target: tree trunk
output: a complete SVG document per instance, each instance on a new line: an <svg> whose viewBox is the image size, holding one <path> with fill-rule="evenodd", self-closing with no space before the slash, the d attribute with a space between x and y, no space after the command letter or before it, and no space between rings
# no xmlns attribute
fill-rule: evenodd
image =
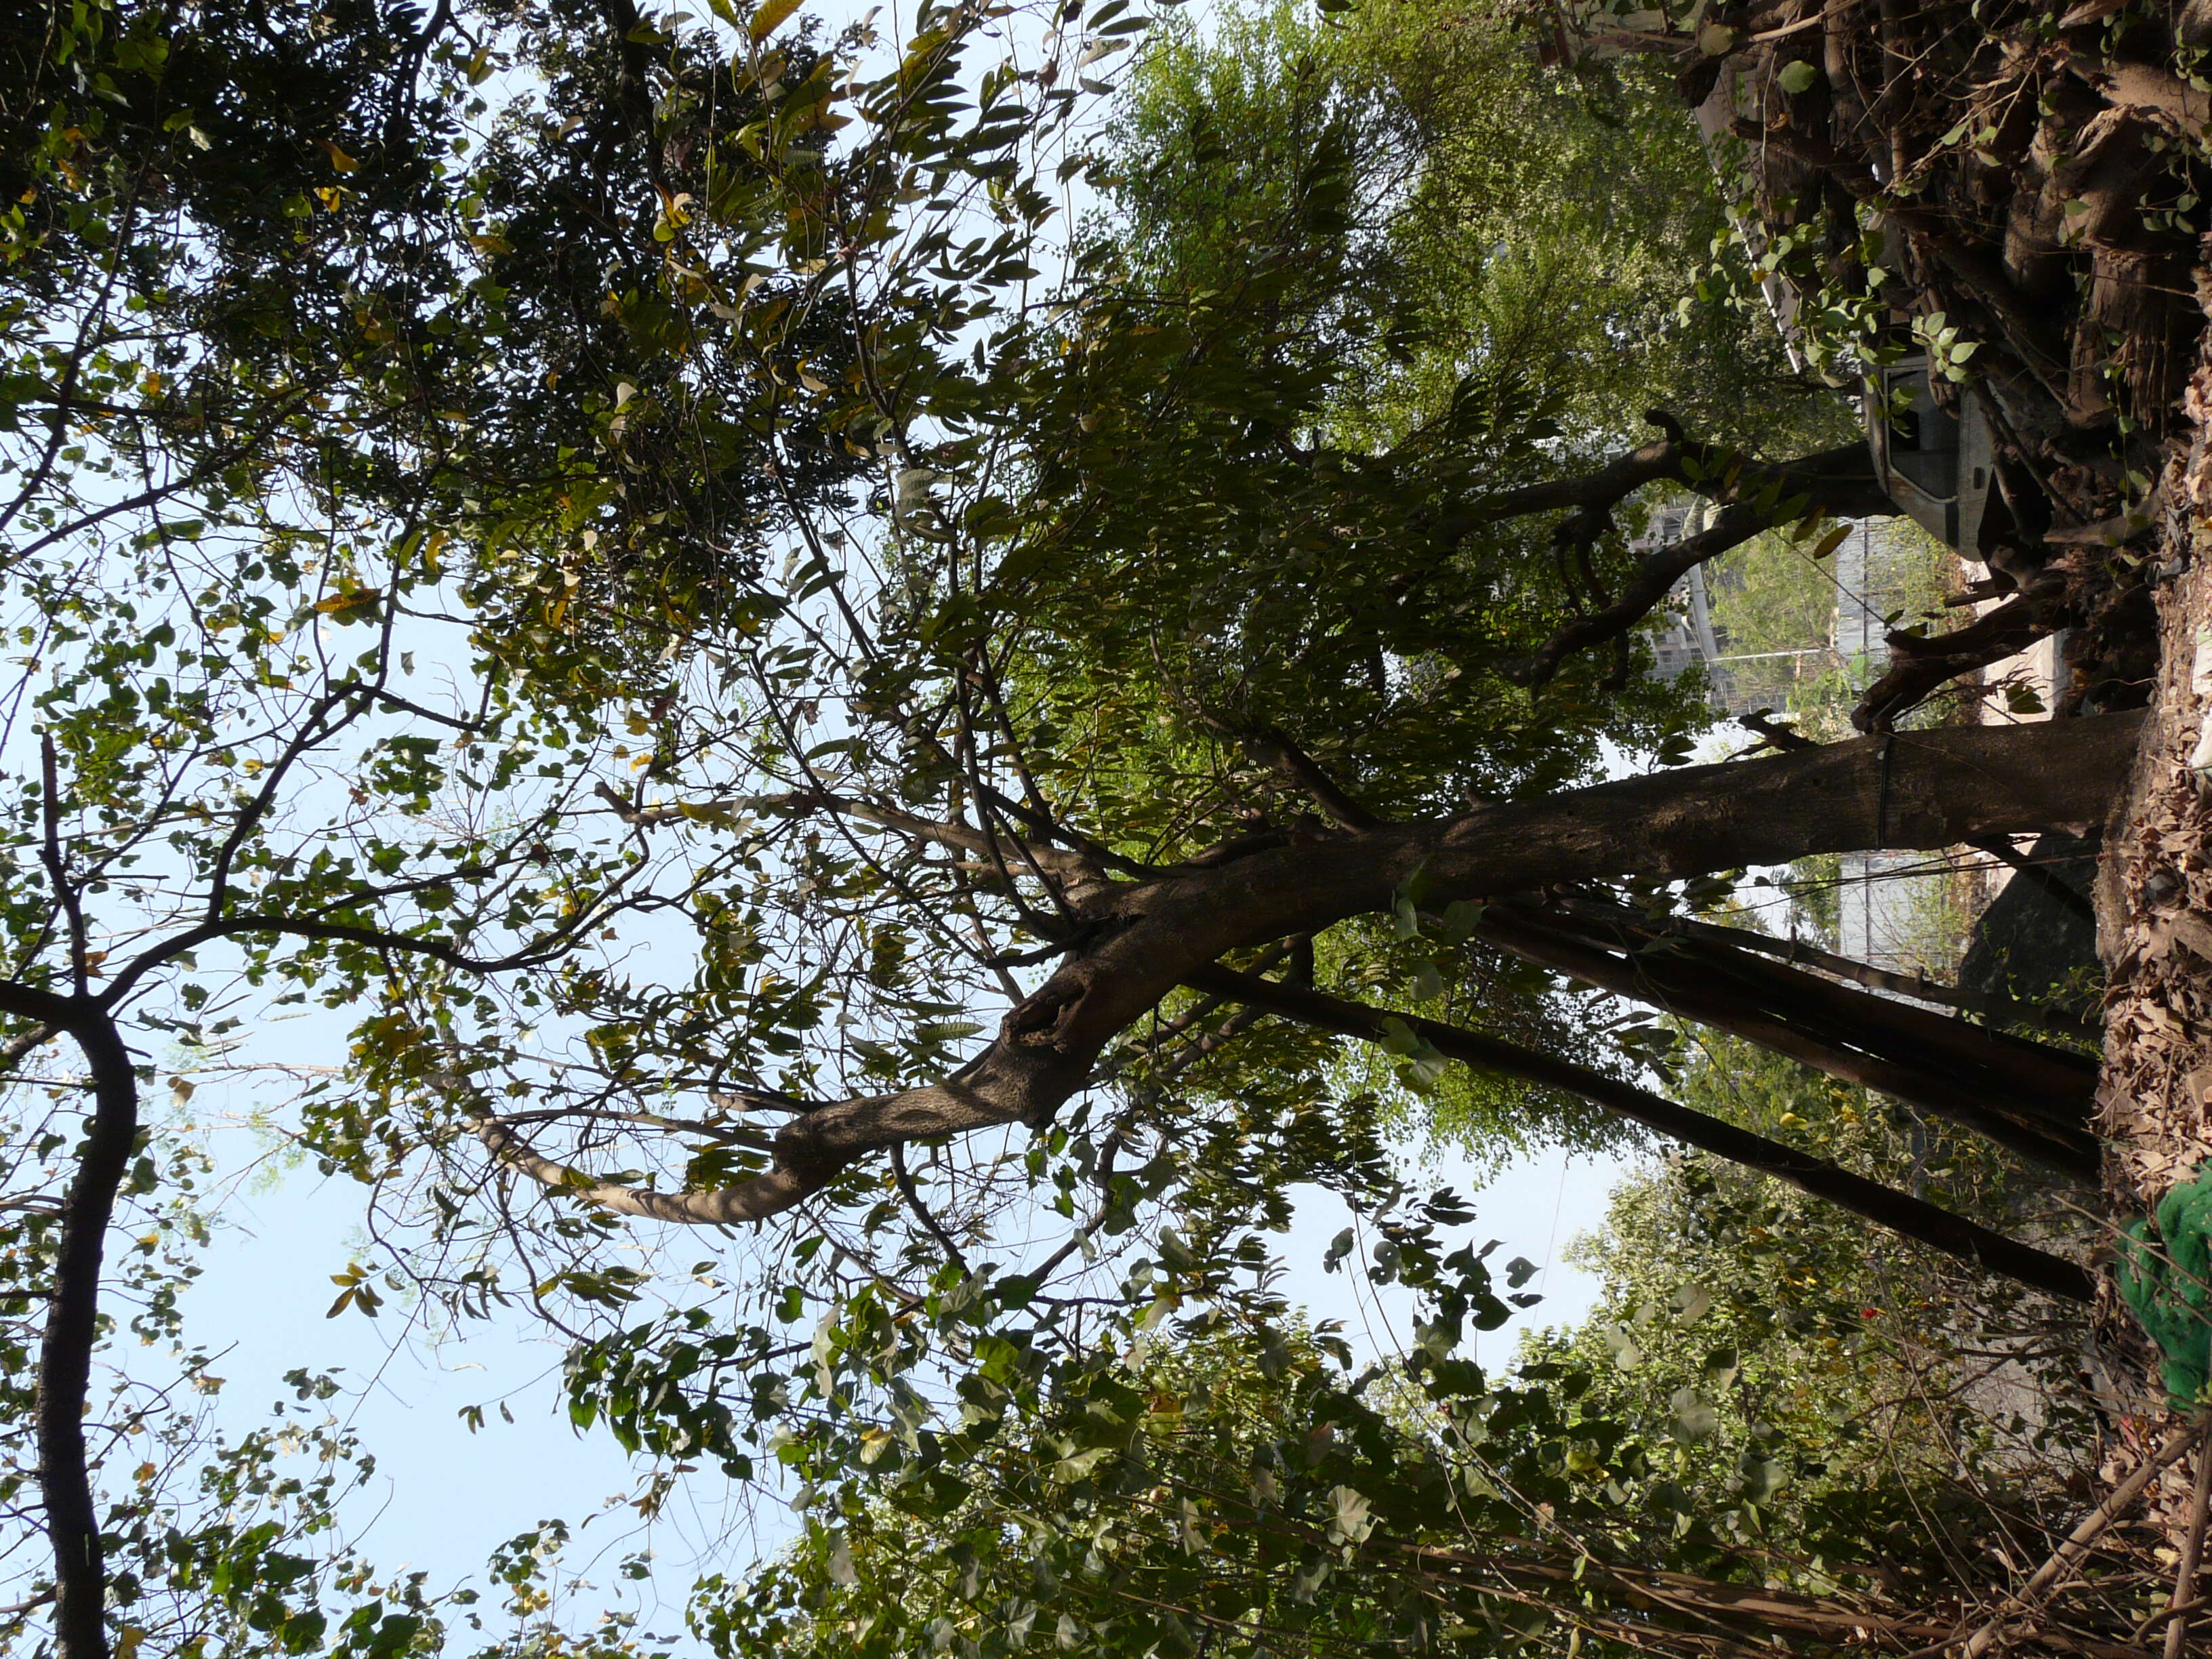
<svg viewBox="0 0 2212 1659"><path fill-rule="evenodd" d="M137 1079L129 1054L107 1018L80 1009L67 1021L87 1060L93 1080L94 1111L75 1175L64 1197L52 1297L40 1348L37 1382L37 1425L40 1484L56 1575L55 1630L61 1659L107 1659L104 1555L89 1472L84 1429L106 1235L137 1139Z"/></svg>

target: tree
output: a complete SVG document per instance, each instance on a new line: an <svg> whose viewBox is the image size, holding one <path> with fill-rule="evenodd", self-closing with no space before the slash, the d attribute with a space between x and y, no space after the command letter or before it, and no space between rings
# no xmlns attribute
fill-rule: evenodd
<svg viewBox="0 0 2212 1659"><path fill-rule="evenodd" d="M1976 1456L1962 1476L1955 1455L1882 1464L1882 1480L1821 1480L1818 1463L1791 1460L1788 1429L1753 1423L1740 1474L1717 1494L1685 1469L1708 1462L1718 1413L1695 1389L1678 1389L1670 1417L1623 1401L1610 1354L1548 1353L1509 1377L1489 1376L1457 1352L1466 1325L1492 1329L1505 1312L1475 1251L1425 1251L1433 1222L1464 1216L1443 1195L1390 1232L1404 1271L1437 1297L1403 1364L1344 1377L1323 1357L1332 1340L1290 1325L1265 1296L1139 1328L1127 1351L1086 1367L1014 1366L1001 1413L884 1450L865 1483L818 1493L802 1539L745 1582L706 1583L695 1617L717 1652L1010 1655L1083 1650L1127 1655L1445 1651L1656 1653L1828 1652L1865 1640L1936 1646L1960 1634L1960 1605L2002 1589L1985 1581L1990 1491L2021 1485ZM2124 1652L2129 1616L2102 1608L2095 1623L2031 1635L2023 1652ZM2028 1537L2054 1495L2047 1486L2002 1522ZM1720 1363L1729 1371L1773 1363L1750 1343ZM1676 1317L1705 1311L1676 1296Z"/></svg>
<svg viewBox="0 0 2212 1659"><path fill-rule="evenodd" d="M1699 714L1638 673L1633 629L1684 565L1764 529L1884 504L1856 443L1765 459L1656 415L1657 443L1562 384L1589 356L1495 349L1504 288L1422 278L1436 217L1395 212L1389 180L1452 128L1433 106L1377 116L1304 70L1253 78L1241 116L1254 141L1313 135L1289 183L1245 174L1139 100L1116 154L1081 150L1081 84L1144 27L1124 6L1054 10L1042 64L996 54L990 9L931 9L906 40L811 33L781 3L690 26L612 6L408 16L136 9L18 52L28 110L82 52L88 76L15 137L31 199L9 279L17 376L9 589L23 617L6 760L9 962L0 988L19 1061L68 1036L91 1070L94 1107L61 1168L36 1411L61 1651L106 1652L102 1520L81 1424L112 1210L142 1139L147 1034L204 1043L266 990L357 1013L349 1075L302 1101L298 1131L326 1164L375 1184L410 1272L465 1314L528 1300L573 1336L572 1406L639 1447L833 1474L925 1429L934 1388L991 1416L1036 1364L1087 1352L1098 1297L1212 1297L1259 1271L1289 1182L1316 1176L1373 1200L1392 1182L1375 1091L1348 1087L1336 1035L1377 1042L1420 1087L1455 1054L1534 1085L1516 1109L1579 1100L1688 1133L2063 1299L2090 1293L2081 1267L1871 1176L1662 1099L1592 1048L1548 982L1498 971L1517 955L1883 1086L2065 1169L2095 1152L2071 1057L1806 975L1680 916L1743 866L1856 848L1948 846L2103 818L2130 763L2133 716L1897 732L1766 757L1595 782L1606 745L1677 758ZM627 1220L778 1224L750 1255L661 1279L606 1253ZM1628 558L1637 491L1663 483L1713 495L1717 530L1656 562ZM1127 213L1063 230L1051 190L1082 173ZM267 115L249 141L208 114ZM1543 1050L1566 1027L1585 1065Z"/></svg>

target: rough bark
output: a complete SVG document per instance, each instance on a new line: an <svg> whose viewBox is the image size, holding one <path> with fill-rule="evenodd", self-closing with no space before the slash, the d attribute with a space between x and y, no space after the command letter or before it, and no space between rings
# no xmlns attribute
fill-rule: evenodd
<svg viewBox="0 0 2212 1659"><path fill-rule="evenodd" d="M1942 683L2063 628L2075 686L2105 708L2139 706L2146 672L2136 653L2148 619L2115 629L2100 623L2135 559L2076 539L2143 507L2143 482L2162 470L2167 437L2186 423L2175 402L2203 341L2203 201L2212 198L2212 96L2188 81L2188 52L2207 44L2203 6L2165 0L2125 9L2085 4L2060 17L2038 7L1848 0L1808 13L1800 0L1751 0L1699 18L1694 35L1668 15L1647 12L1626 27L1600 8L1563 6L1551 51L1568 58L1634 50L1671 53L1753 252L1773 260L1762 279L1787 332L1851 315L1881 349L1919 356L1948 327L1972 355L1936 365L1929 383L1936 403L1984 419L1995 470L1978 545L1960 548L2026 585L2039 571L2057 576L2051 590L1948 639L1907 643L1858 716L1863 729L1881 730ZM1825 343L1865 360L1868 349L1832 335Z"/></svg>
<svg viewBox="0 0 2212 1659"><path fill-rule="evenodd" d="M1809 510L1859 517L1895 510L1878 483L1864 444L1855 443L1784 461L1764 461L1689 438L1674 416L1653 410L1644 418L1667 433L1665 440L1620 454L1589 473L1497 493L1437 522L1433 532L1443 540L1461 539L1484 526L1547 512L1607 512L1650 483L1666 481L1726 504L1765 495L1774 503L1799 502L1798 516Z"/></svg>
<svg viewBox="0 0 2212 1659"><path fill-rule="evenodd" d="M2174 576L2156 588L2162 656L2135 769L2108 824L2097 893L2099 950L2108 970L2105 1073L2099 1097L2101 1126L2115 1150L2109 1175L2117 1211L2141 1212L2212 1158L2212 799L2191 770L2192 751L2212 709L2196 683L2197 638L2212 620L2212 443L2202 424L2167 470L2163 494L2172 507L2158 556ZM2189 402L2200 423L2212 410L2212 357L2207 357Z"/></svg>

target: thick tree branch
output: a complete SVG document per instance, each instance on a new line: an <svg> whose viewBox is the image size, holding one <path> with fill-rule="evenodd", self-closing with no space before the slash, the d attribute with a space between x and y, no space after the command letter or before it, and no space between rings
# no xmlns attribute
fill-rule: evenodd
<svg viewBox="0 0 2212 1659"><path fill-rule="evenodd" d="M1609 510L1645 485L1662 481L1683 482L1684 450L1679 425L1653 411L1647 418L1671 428L1671 437L1613 458L1593 472L1502 492L1481 500L1437 523L1434 532L1444 541L1458 541L1482 526L1534 514L1575 510Z"/></svg>
<svg viewBox="0 0 2212 1659"><path fill-rule="evenodd" d="M1534 655L1512 671L1513 678L1540 686L1553 678L1566 657L1591 646L1626 636L1664 601L1677 582L1692 568L1738 546L1771 526L1771 515L1740 505L1725 509L1711 528L1658 549L1641 561L1618 599L1592 615L1578 618L1555 634Z"/></svg>
<svg viewBox="0 0 2212 1659"><path fill-rule="evenodd" d="M1629 1083L1486 1035L1210 966L1185 975L1192 988L1232 997L1297 1021L1370 1041L1383 1040L1386 1020L1399 1019L1441 1054L1487 1071L1574 1094L1662 1133L1780 1180L1933 1249L2063 1299L2086 1303L2094 1297L2094 1283L2083 1268L1901 1192L1868 1180L1823 1159L1684 1107Z"/></svg>
<svg viewBox="0 0 2212 1659"><path fill-rule="evenodd" d="M1531 800L1492 805L1450 821L1386 825L1364 834L1267 848L1231 862L1115 886L1093 937L1006 1018L994 1043L945 1083L824 1105L791 1121L777 1134L775 1168L737 1188L671 1194L599 1181L539 1155L506 1126L483 1121L478 1130L500 1162L546 1187L625 1214L695 1224L763 1219L802 1203L860 1158L896 1144L1017 1122L1042 1122L1087 1082L1104 1047L1178 985L1231 952L1319 931L1348 916L1382 911L1417 872L1434 902L1496 897L1634 871L1656 880L1875 846L1940 848L1974 836L2100 821L2130 764L2140 716L2121 714L2030 726L1951 728L1856 741L1755 761L1683 769Z"/></svg>
<svg viewBox="0 0 2212 1659"><path fill-rule="evenodd" d="M92 1079L94 1109L75 1171L64 1193L48 1310L40 1348L36 1387L36 1433L46 1529L55 1563L55 1635L61 1659L106 1659L105 1565L83 1432L93 1352L98 1335L99 1299L106 1234L137 1139L137 1079L130 1054L105 1012L81 999L64 999L37 988L0 984L0 1010L70 1033L84 1054Z"/></svg>
<svg viewBox="0 0 2212 1659"><path fill-rule="evenodd" d="M2100 1169L2100 1146L2087 1126L2095 1080L2094 1067L2074 1055L2010 1041L1996 1033L1820 980L1765 957L1747 957L1729 963L1718 946L1662 939L1620 922L1581 939L1570 923L1507 907L1492 907L1474 929L1477 938L1620 995L1737 1036L1831 1076L1908 1101L2079 1181L2094 1182Z"/></svg>
<svg viewBox="0 0 2212 1659"><path fill-rule="evenodd" d="M1634 490L1654 482L1671 481L1723 505L1717 522L1698 535L1658 548L1640 562L1619 597L1599 595L1600 610L1568 625L1512 672L1522 682L1540 685L1554 676L1566 656L1594 645L1626 639L1689 571L1778 523L1818 515L1853 518L1893 514L1898 509L1882 488L1864 444L1854 443L1781 463L1766 463L1689 439L1673 416L1654 410L1645 418L1666 430L1668 441L1619 457L1591 474L1500 494L1443 522L1438 533L1455 539L1485 524L1549 510L1568 513L1559 531L1561 545L1583 551L1611 526L1613 511Z"/></svg>
<svg viewBox="0 0 2212 1659"><path fill-rule="evenodd" d="M1653 410L1644 418L1667 433L1666 440L1619 455L1589 473L1497 493L1437 521L1432 532L1443 540L1457 541L1486 526L1551 512L1609 513L1638 490L1654 483L1669 482L1723 503L1735 503L1764 493L1782 502L1802 496L1808 509L1843 516L1879 516L1897 511L1876 478L1865 444L1856 442L1782 462L1764 462L1687 436L1679 421L1667 411Z"/></svg>
<svg viewBox="0 0 2212 1659"><path fill-rule="evenodd" d="M1727 948L1761 953L1875 990L2006 1022L2033 1024L2054 1034L2087 1041L2099 1041L2102 1032L2088 1022L2038 1005L2000 995L1977 993L1928 981L1923 974L1907 975L1885 969L1791 939L1782 939L1753 931L1682 918L1668 924L1669 931L1713 941Z"/></svg>
<svg viewBox="0 0 2212 1659"><path fill-rule="evenodd" d="M2017 594L1961 629L1931 636L1895 631L1886 637L1893 657L1890 665L1863 694L1851 715L1854 726L1865 732L1892 731L1896 720L1949 680L2017 654L2063 623L2063 599L2051 592Z"/></svg>
<svg viewBox="0 0 2212 1659"><path fill-rule="evenodd" d="M17 1065L38 1048L53 1039L57 1033L54 1028L44 1024L36 1024L27 1027L0 1045L0 1079L11 1074Z"/></svg>
<svg viewBox="0 0 2212 1659"><path fill-rule="evenodd" d="M1613 930L1613 942L1630 942L1640 951L1656 946L1681 951L1699 963L1743 977L1749 984L1782 988L1790 999L1804 998L1835 1015L1838 1025L1877 1038L1888 1036L1931 1048L2037 1096L2081 1097L2080 1108L2069 1105L2044 1117L2051 1124L2078 1127L2088 1122L2087 1098L2098 1075L2098 1063L2087 1055L1908 1006L1890 996L1870 1000L1828 980L1771 964L1753 959L1787 954L1788 950L1759 949L1745 942L1779 945L1744 931L1676 919L1652 923L1626 905L1577 901L1567 905L1569 915L1583 919L1584 927ZM1917 981L1821 953L1825 960L1856 971L1836 975L1876 989L1903 989ZM1957 992L1970 1003L1984 1000Z"/></svg>

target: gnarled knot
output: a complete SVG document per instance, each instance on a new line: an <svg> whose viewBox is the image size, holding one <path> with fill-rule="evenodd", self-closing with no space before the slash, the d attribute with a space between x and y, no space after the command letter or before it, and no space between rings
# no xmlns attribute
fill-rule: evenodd
<svg viewBox="0 0 2212 1659"><path fill-rule="evenodd" d="M1056 1044L1091 987L1092 975L1087 968L1070 963L1037 990L1008 1012L1000 1028L1004 1041L1036 1047Z"/></svg>

